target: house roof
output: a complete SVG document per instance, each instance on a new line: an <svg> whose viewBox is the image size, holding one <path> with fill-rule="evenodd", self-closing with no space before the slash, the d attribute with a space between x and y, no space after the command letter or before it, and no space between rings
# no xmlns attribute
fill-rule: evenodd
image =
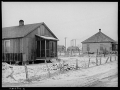
<svg viewBox="0 0 120 90"><path fill-rule="evenodd" d="M112 39L103 33L102 33L100 29L99 32L95 34L89 38L83 41L82 43L90 43L93 42L91 43L104 42L116 42L116 41Z"/></svg>
<svg viewBox="0 0 120 90"><path fill-rule="evenodd" d="M37 28L41 25L42 25L46 26L47 29L48 28L48 29L55 38L57 38L48 27L46 25L44 22L40 22L42 23L26 24L28 25L19 26L15 26L2 28L2 39L11 38L16 38L23 37L27 35L31 32Z"/></svg>
<svg viewBox="0 0 120 90"><path fill-rule="evenodd" d="M66 49L68 50L78 50L80 49L76 46L71 46Z"/></svg>
<svg viewBox="0 0 120 90"><path fill-rule="evenodd" d="M57 45L57 48L65 48L65 46L63 45Z"/></svg>
<svg viewBox="0 0 120 90"><path fill-rule="evenodd" d="M58 41L58 39L51 37L45 36L35 35L37 36L44 39L50 40L54 40Z"/></svg>
<svg viewBox="0 0 120 90"><path fill-rule="evenodd" d="M63 45L57 45L57 50L60 51L65 51L65 46Z"/></svg>

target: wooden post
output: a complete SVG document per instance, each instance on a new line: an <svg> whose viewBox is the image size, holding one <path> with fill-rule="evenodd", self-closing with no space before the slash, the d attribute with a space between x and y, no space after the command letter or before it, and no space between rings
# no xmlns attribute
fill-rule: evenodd
<svg viewBox="0 0 120 90"><path fill-rule="evenodd" d="M47 69L48 73L48 77L52 76L50 74L50 70L47 64L47 60L45 58L45 62Z"/></svg>
<svg viewBox="0 0 120 90"><path fill-rule="evenodd" d="M41 56L41 38L40 40L40 58Z"/></svg>
<svg viewBox="0 0 120 90"><path fill-rule="evenodd" d="M28 77L28 69L26 63L26 61L24 67L25 67L26 79L26 80L30 79Z"/></svg>
<svg viewBox="0 0 120 90"><path fill-rule="evenodd" d="M46 39L45 41L45 59L46 57Z"/></svg>
<svg viewBox="0 0 120 90"><path fill-rule="evenodd" d="M21 63L24 63L25 70L26 76L26 80L28 80L28 69L26 63L27 63L26 60L27 62L26 58L26 54L23 54L23 62Z"/></svg>
<svg viewBox="0 0 120 90"><path fill-rule="evenodd" d="M88 66L89 68L90 62L90 56L89 59Z"/></svg>
<svg viewBox="0 0 120 90"><path fill-rule="evenodd" d="M106 64L108 62L109 58L109 56L106 61Z"/></svg>
<svg viewBox="0 0 120 90"><path fill-rule="evenodd" d="M101 55L100 58L100 66L102 64L101 59Z"/></svg>
<svg viewBox="0 0 120 90"><path fill-rule="evenodd" d="M110 63L112 60L111 54L110 53Z"/></svg>
<svg viewBox="0 0 120 90"><path fill-rule="evenodd" d="M105 58L106 55L106 49L105 47L104 56Z"/></svg>
<svg viewBox="0 0 120 90"><path fill-rule="evenodd" d="M78 70L78 59L76 59L76 70Z"/></svg>
<svg viewBox="0 0 120 90"><path fill-rule="evenodd" d="M64 72L64 65L65 61L63 61L63 74Z"/></svg>
<svg viewBox="0 0 120 90"><path fill-rule="evenodd" d="M61 69L62 67L60 61L62 60L58 59L59 65L58 70L59 68L59 73L61 73Z"/></svg>
<svg viewBox="0 0 120 90"><path fill-rule="evenodd" d="M96 64L98 67L98 60L96 55Z"/></svg>
<svg viewBox="0 0 120 90"><path fill-rule="evenodd" d="M49 68L47 64L46 53L46 39L45 42L45 63L47 68L48 74L49 78L50 76L50 72Z"/></svg>

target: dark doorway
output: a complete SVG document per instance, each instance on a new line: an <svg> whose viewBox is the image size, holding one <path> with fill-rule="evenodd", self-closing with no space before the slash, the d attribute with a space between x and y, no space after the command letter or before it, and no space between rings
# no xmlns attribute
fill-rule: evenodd
<svg viewBox="0 0 120 90"><path fill-rule="evenodd" d="M45 57L45 40L41 40L41 57Z"/></svg>
<svg viewBox="0 0 120 90"><path fill-rule="evenodd" d="M37 57L40 57L40 41L37 41Z"/></svg>

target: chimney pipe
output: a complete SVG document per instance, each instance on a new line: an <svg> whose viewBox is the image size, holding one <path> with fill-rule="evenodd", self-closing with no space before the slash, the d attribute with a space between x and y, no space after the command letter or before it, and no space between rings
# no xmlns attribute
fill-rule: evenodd
<svg viewBox="0 0 120 90"><path fill-rule="evenodd" d="M19 26L23 26L24 25L24 21L22 20L19 21Z"/></svg>
<svg viewBox="0 0 120 90"><path fill-rule="evenodd" d="M99 29L99 32L101 32L101 29Z"/></svg>

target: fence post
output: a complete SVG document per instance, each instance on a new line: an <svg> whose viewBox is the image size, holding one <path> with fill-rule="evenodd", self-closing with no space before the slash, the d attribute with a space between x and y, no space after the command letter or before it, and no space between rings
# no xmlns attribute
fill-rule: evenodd
<svg viewBox="0 0 120 90"><path fill-rule="evenodd" d="M63 74L64 72L64 65L65 61L63 59Z"/></svg>
<svg viewBox="0 0 120 90"><path fill-rule="evenodd" d="M61 65L60 61L62 60L58 59L59 64L60 74L61 72Z"/></svg>
<svg viewBox="0 0 120 90"><path fill-rule="evenodd" d="M98 60L96 55L96 64L98 67Z"/></svg>
<svg viewBox="0 0 120 90"><path fill-rule="evenodd" d="M45 63L47 68L48 74L49 78L50 76L50 71L48 66L47 63L46 59L45 58Z"/></svg>
<svg viewBox="0 0 120 90"><path fill-rule="evenodd" d="M100 58L100 66L102 64L101 59L101 55Z"/></svg>
<svg viewBox="0 0 120 90"><path fill-rule="evenodd" d="M107 64L109 58L109 56L106 61Z"/></svg>
<svg viewBox="0 0 120 90"><path fill-rule="evenodd" d="M111 54L110 53L110 63L112 60Z"/></svg>
<svg viewBox="0 0 120 90"><path fill-rule="evenodd" d="M26 60L27 62L26 55L27 54L23 54L23 59L25 70L26 78L27 82L29 80L28 77L28 69L26 63L27 63Z"/></svg>
<svg viewBox="0 0 120 90"><path fill-rule="evenodd" d="M89 68L90 62L90 56L89 59L88 66Z"/></svg>
<svg viewBox="0 0 120 90"><path fill-rule="evenodd" d="M78 70L78 59L76 59L76 70Z"/></svg>
<svg viewBox="0 0 120 90"><path fill-rule="evenodd" d="M26 80L30 79L28 77L28 69L25 61L24 67L25 67L26 79Z"/></svg>

